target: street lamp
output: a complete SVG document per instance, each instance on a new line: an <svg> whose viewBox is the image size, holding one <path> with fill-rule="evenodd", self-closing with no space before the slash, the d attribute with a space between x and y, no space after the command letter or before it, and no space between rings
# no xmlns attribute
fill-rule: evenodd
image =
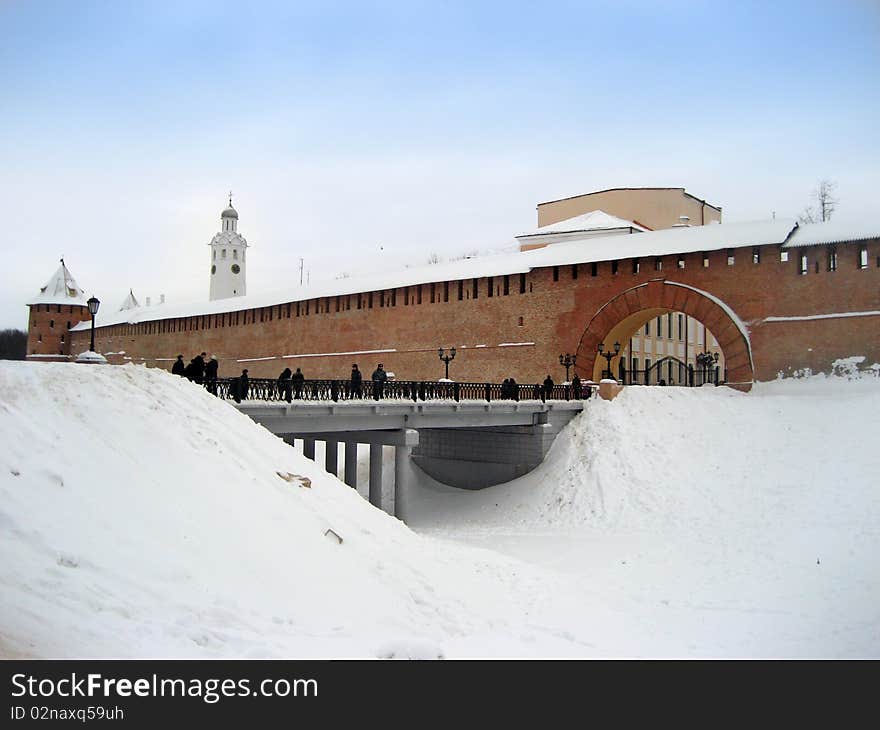
<svg viewBox="0 0 880 730"><path fill-rule="evenodd" d="M703 373L703 383L708 382L709 370L718 363L719 355L717 351L713 353L705 352L701 352L696 355L695 359L698 365L700 366Z"/></svg>
<svg viewBox="0 0 880 730"><path fill-rule="evenodd" d="M95 317L99 308L100 302L96 297L92 296L87 302L88 310L91 316L91 338L90 351L95 352Z"/></svg>
<svg viewBox="0 0 880 730"><path fill-rule="evenodd" d="M569 383L569 368L576 364L576 355L572 355L568 353L564 355L559 355L559 364L565 367L566 371L565 381Z"/></svg>
<svg viewBox="0 0 880 730"><path fill-rule="evenodd" d="M456 350L454 346L450 349L448 356L443 348L439 348L438 351L439 358L445 363L446 372L445 379L449 381L449 362L454 359L456 354Z"/></svg>
<svg viewBox="0 0 880 730"><path fill-rule="evenodd" d="M611 360L618 355L621 347L619 342L615 342L613 346L613 352L607 351L604 350L604 343L599 343L598 348L598 354L606 359L607 363L607 373L609 378L613 377L610 366Z"/></svg>

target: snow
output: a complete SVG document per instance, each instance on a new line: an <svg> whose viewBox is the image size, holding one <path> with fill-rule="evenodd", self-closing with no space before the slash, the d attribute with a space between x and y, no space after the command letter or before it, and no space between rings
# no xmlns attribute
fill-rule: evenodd
<svg viewBox="0 0 880 730"><path fill-rule="evenodd" d="M58 269L41 289L38 295L28 301L26 305L55 304L81 306L87 306L87 299L85 291L79 287L68 269L62 260Z"/></svg>
<svg viewBox="0 0 880 730"><path fill-rule="evenodd" d="M880 488L880 454L873 444L880 422L880 378L857 356L837 363L850 379L825 376L758 383L749 395L723 388L627 388L612 402L593 398L557 439L542 467L513 482L477 492L454 490L421 475L410 497L411 528L373 508L358 494L226 403L181 378L135 365L95 368L69 364L0 362L0 587L0 656L71 657L706 657L874 657L880 654Z"/></svg>
<svg viewBox="0 0 880 730"><path fill-rule="evenodd" d="M162 304L121 312L97 314L96 327L127 323L133 324L161 319L208 315L246 310L320 298L388 290L432 282L455 281L526 273L537 268L633 258L648 258L676 253L683 254L720 249L784 243L796 225L795 221L776 220L675 228L630 235L595 236L586 240L562 242L529 251L517 251L405 269L385 271L314 283L308 286L218 300L176 304ZM86 329L91 324L81 323L71 329L77 331Z"/></svg>
<svg viewBox="0 0 880 730"><path fill-rule="evenodd" d="M880 238L880 226L875 217L862 220L849 220L845 218L836 218L832 221L812 224L802 224L797 227L784 248L829 244L850 241L856 241Z"/></svg>
<svg viewBox="0 0 880 730"><path fill-rule="evenodd" d="M637 232L650 230L632 221L617 217L600 210L596 210L540 227L531 232L518 235L516 239L527 239L531 237L539 237L549 234L583 232L622 229L633 229Z"/></svg>
<svg viewBox="0 0 880 730"><path fill-rule="evenodd" d="M795 316L770 316L763 319L763 322L803 321L839 318L852 317L875 316L880 315L880 310L874 310L870 311L856 312L832 313L811 315Z"/></svg>

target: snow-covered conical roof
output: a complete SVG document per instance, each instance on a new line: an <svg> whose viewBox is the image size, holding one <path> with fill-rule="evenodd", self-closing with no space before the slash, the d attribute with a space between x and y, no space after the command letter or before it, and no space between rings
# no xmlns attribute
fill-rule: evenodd
<svg viewBox="0 0 880 730"><path fill-rule="evenodd" d="M140 305L139 303L133 294L131 288L129 294L125 300L120 307L118 311L124 311L138 308Z"/></svg>
<svg viewBox="0 0 880 730"><path fill-rule="evenodd" d="M79 287L67 268L62 258L60 266L44 286L40 288L40 293L28 302L27 305L46 304L59 304L87 306L87 299L85 291Z"/></svg>

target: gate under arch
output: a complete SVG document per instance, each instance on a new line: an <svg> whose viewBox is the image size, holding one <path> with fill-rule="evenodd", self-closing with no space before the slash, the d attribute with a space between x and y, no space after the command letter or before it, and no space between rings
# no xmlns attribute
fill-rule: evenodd
<svg viewBox="0 0 880 730"><path fill-rule="evenodd" d="M593 316L581 336L577 350L577 367L581 374L594 380L599 380L607 365L605 358L598 356L598 345L603 342L607 350L613 342L627 338L648 320L669 311L681 312L700 322L713 333L724 355L727 368L727 384L740 390L749 390L754 380L754 366L748 332L743 323L730 307L709 293L687 285L663 279L655 279L626 290L605 303ZM618 357L611 361L612 372L618 371Z"/></svg>

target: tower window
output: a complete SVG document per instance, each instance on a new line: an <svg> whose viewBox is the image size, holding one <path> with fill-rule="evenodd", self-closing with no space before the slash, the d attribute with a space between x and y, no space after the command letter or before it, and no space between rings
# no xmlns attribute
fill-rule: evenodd
<svg viewBox="0 0 880 730"><path fill-rule="evenodd" d="M753 264L760 264L760 247L753 247L752 254L752 258Z"/></svg>
<svg viewBox="0 0 880 730"><path fill-rule="evenodd" d="M679 256L677 259L677 268L680 269L684 269L685 267L685 260L683 256Z"/></svg>
<svg viewBox="0 0 880 730"><path fill-rule="evenodd" d="M559 278L559 267L554 265L552 273L552 277L554 282L558 282Z"/></svg>
<svg viewBox="0 0 880 730"><path fill-rule="evenodd" d="M727 265L732 267L735 263L735 257L733 249L727 249Z"/></svg>
<svg viewBox="0 0 880 730"><path fill-rule="evenodd" d="M596 262L592 262L591 265L591 276L595 278L598 274L598 265Z"/></svg>
<svg viewBox="0 0 880 730"><path fill-rule="evenodd" d="M578 277L578 265L576 264L572 264L571 269L571 275L572 279L577 279Z"/></svg>
<svg viewBox="0 0 880 730"><path fill-rule="evenodd" d="M787 263L789 259L789 252L785 250L781 250L780 253L780 262L785 263Z"/></svg>
<svg viewBox="0 0 880 730"><path fill-rule="evenodd" d="M639 273L640 271L640 263L639 259L635 258L633 259L632 260L632 272L634 275Z"/></svg>
<svg viewBox="0 0 880 730"><path fill-rule="evenodd" d="M227 250L225 249L223 249L221 253L221 258L225 259L227 255Z"/></svg>
<svg viewBox="0 0 880 730"><path fill-rule="evenodd" d="M49 326L51 327L49 328L54 328L54 320L50 320Z"/></svg>
<svg viewBox="0 0 880 730"><path fill-rule="evenodd" d="M525 273L520 273L520 279L519 290L521 294L526 292L526 277Z"/></svg>
<svg viewBox="0 0 880 730"><path fill-rule="evenodd" d="M708 253L703 252L702 257L702 264L703 268L708 268L709 266L709 258Z"/></svg>
<svg viewBox="0 0 880 730"><path fill-rule="evenodd" d="M236 260L238 259L238 253L237 249L234 249L233 252L233 259Z"/></svg>
<svg viewBox="0 0 880 730"><path fill-rule="evenodd" d="M661 271L662 269L662 259L660 258L656 258L655 261L655 271Z"/></svg>
<svg viewBox="0 0 880 730"><path fill-rule="evenodd" d="M808 259L806 254L802 254L800 257L800 261L799 274L802 275L806 275L808 272Z"/></svg>
<svg viewBox="0 0 880 730"><path fill-rule="evenodd" d="M867 248L861 248L859 254L859 269L863 270L868 268L868 253Z"/></svg>
<svg viewBox="0 0 880 730"><path fill-rule="evenodd" d="M612 275L616 275L618 272L618 262L619 261L615 260L611 262L611 271Z"/></svg>
<svg viewBox="0 0 880 730"><path fill-rule="evenodd" d="M832 272L837 270L837 252L835 248L830 248L828 254L828 271Z"/></svg>

